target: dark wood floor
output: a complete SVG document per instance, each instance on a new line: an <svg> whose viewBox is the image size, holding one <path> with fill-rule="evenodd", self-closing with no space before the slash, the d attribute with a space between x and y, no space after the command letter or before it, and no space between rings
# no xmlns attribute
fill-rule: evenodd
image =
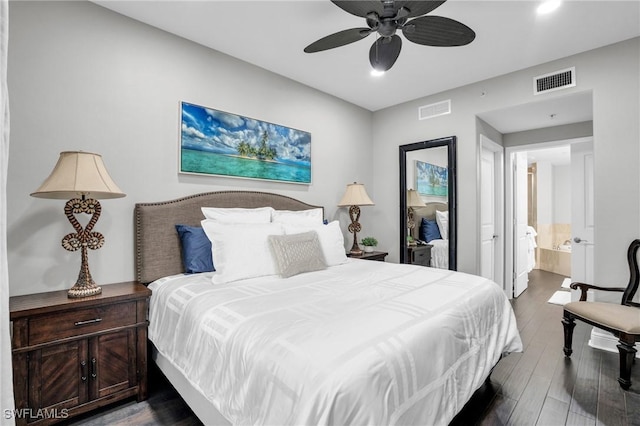
<svg viewBox="0 0 640 426"><path fill-rule="evenodd" d="M524 353L511 354L500 361L492 373L490 381L484 384L449 426L472 425L533 425L544 426L567 425L640 425L640 368L635 365L632 374L632 388L628 391L621 390L617 382L618 368L618 354L594 349L588 346L590 327L578 322L574 332L573 356L569 359L564 357L562 350L561 306L548 304L547 300L560 286L564 277L543 271L532 271L528 288L513 304L524 347ZM130 401L108 407L97 413L74 419L68 425L181 425L185 426L202 424L158 371L154 369L150 370L149 399L141 403Z"/></svg>

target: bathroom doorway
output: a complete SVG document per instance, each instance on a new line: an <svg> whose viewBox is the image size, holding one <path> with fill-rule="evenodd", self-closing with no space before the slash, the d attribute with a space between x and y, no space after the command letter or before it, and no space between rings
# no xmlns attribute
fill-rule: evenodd
<svg viewBox="0 0 640 426"><path fill-rule="evenodd" d="M513 277L513 296L517 298L527 287L527 274L535 269L554 273L568 278L567 283L572 280L590 282L593 262L588 260L593 248L592 216L593 205L587 206L593 199L591 170L589 168L593 161L591 137L506 148L507 170L513 170L507 185L507 222L506 238L512 240L506 258L512 261L506 266L509 276ZM520 171L518 178L514 166L517 158L526 157L526 172ZM517 210L526 211L526 224L519 222ZM582 200L576 200L577 195L583 195ZM524 184L518 185L518 180L524 180ZM525 204L526 208L517 207Z"/></svg>

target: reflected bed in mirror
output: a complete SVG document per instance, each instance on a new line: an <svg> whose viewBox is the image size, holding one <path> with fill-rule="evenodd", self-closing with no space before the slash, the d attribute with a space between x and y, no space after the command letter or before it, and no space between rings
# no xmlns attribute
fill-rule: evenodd
<svg viewBox="0 0 640 426"><path fill-rule="evenodd" d="M446 269L456 270L457 217L456 210L456 137L443 138L400 146L400 263L412 263L408 248L418 241L428 243L431 249L431 266Z"/></svg>

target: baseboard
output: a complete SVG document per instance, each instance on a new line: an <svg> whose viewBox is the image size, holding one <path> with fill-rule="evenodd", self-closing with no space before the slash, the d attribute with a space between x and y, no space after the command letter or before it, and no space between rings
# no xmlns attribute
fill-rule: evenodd
<svg viewBox="0 0 640 426"><path fill-rule="evenodd" d="M588 343L591 347L611 352L618 353L617 345L618 343L618 339L610 333L607 332L594 327L592 329L590 339ZM635 348L637 349L636 358L640 359L640 344L636 343Z"/></svg>

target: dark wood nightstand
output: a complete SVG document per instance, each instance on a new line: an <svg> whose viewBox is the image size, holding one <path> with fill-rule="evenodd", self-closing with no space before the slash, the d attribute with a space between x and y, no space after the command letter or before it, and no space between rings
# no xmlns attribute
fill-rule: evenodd
<svg viewBox="0 0 640 426"><path fill-rule="evenodd" d="M347 253L347 257L355 258L360 259L366 260L381 261L385 261L385 259L388 254L387 252L375 251L371 252L368 253L364 251L362 255L352 255L351 253Z"/></svg>
<svg viewBox="0 0 640 426"><path fill-rule="evenodd" d="M409 263L412 264L426 266L431 266L431 251L432 245L426 244L427 245L408 246L408 255Z"/></svg>
<svg viewBox="0 0 640 426"><path fill-rule="evenodd" d="M139 402L147 398L147 325L148 302L152 291L137 282L125 282L102 286L102 294L78 299L67 298L67 290L11 297L9 302L12 325L12 351L15 405L17 410L16 423L20 425L40 425L51 424L125 398L136 396Z"/></svg>

